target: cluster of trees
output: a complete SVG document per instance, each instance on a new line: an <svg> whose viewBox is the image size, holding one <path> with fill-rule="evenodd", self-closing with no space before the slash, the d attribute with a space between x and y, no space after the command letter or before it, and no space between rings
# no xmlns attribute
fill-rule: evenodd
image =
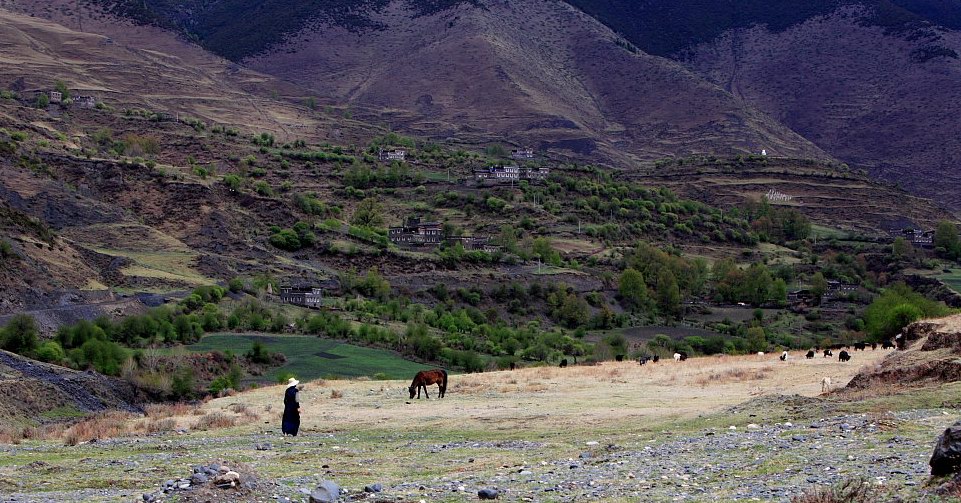
<svg viewBox="0 0 961 503"><path fill-rule="evenodd" d="M365 164L354 164L344 173L343 178L344 185L356 189L365 189L373 187L390 187L413 186L422 184L426 179L423 173L412 170L408 164L394 161L389 166L373 169Z"/></svg>
<svg viewBox="0 0 961 503"><path fill-rule="evenodd" d="M934 244L936 253L940 256L957 261L961 261L961 238L959 234L957 226L951 222L946 221L942 221L937 226L934 237Z"/></svg>
<svg viewBox="0 0 961 503"><path fill-rule="evenodd" d="M740 302L749 304L756 307L771 303L782 306L787 302L787 283L791 278L792 273L789 268L783 267L777 268L774 275L764 263L755 263L744 269L739 268L731 258L716 261L712 269L712 277L715 282L715 297L718 301L731 303ZM775 276L778 272L783 273L779 276Z"/></svg>
<svg viewBox="0 0 961 503"><path fill-rule="evenodd" d="M902 331L907 325L922 318L945 316L952 311L942 303L928 299L902 283L897 283L885 289L881 295L871 303L865 311L863 316L866 332L873 341L884 341L892 338Z"/></svg>
<svg viewBox="0 0 961 503"><path fill-rule="evenodd" d="M275 225L270 227L271 235L268 240L270 244L277 248L288 251L296 251L313 246L317 240L316 235L312 232L310 224L301 221L296 223L292 228L281 228Z"/></svg>
<svg viewBox="0 0 961 503"><path fill-rule="evenodd" d="M811 234L811 224L807 217L796 210L789 208L773 207L765 197L759 202L749 202L742 211L751 223L751 227L761 241L771 242L783 244L787 242L805 239Z"/></svg>

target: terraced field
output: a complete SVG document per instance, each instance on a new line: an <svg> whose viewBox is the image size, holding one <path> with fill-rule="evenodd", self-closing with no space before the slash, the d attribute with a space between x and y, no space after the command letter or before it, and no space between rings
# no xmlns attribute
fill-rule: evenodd
<svg viewBox="0 0 961 503"><path fill-rule="evenodd" d="M315 337L288 335L233 334L214 334L204 337L199 343L188 346L189 350L198 352L221 351L231 351L235 354L242 354L250 350L255 341L260 341L271 352L282 352L287 358L286 364L256 378L259 382L274 383L280 375L293 374L303 381L324 378L374 377L392 379L408 379L417 372L431 367L404 359L397 354L386 350L366 348Z"/></svg>

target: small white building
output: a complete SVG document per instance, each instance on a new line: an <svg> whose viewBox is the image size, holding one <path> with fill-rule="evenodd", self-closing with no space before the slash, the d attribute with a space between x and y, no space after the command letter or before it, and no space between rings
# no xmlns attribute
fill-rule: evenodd
<svg viewBox="0 0 961 503"><path fill-rule="evenodd" d="M405 149L395 148L397 149L380 149L379 154L379 160L384 162L399 161L403 162L406 158L407 153Z"/></svg>

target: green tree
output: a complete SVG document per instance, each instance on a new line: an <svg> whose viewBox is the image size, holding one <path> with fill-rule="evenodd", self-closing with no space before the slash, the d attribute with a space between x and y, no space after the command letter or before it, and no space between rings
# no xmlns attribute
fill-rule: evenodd
<svg viewBox="0 0 961 503"><path fill-rule="evenodd" d="M46 109L49 105L50 100L48 94L42 93L37 96L36 101L36 107L42 109Z"/></svg>
<svg viewBox="0 0 961 503"><path fill-rule="evenodd" d="M811 277L811 290L817 301L819 303L827 291L828 287L827 281L822 273L818 271Z"/></svg>
<svg viewBox="0 0 961 503"><path fill-rule="evenodd" d="M642 309L646 307L648 302L648 296L647 287L643 277L640 272L632 268L628 268L622 274L619 281L619 292L625 303L633 309Z"/></svg>
<svg viewBox="0 0 961 503"><path fill-rule="evenodd" d="M892 254L895 259L900 260L910 257L913 251L913 246L902 237L897 237L892 245Z"/></svg>
<svg viewBox="0 0 961 503"><path fill-rule="evenodd" d="M745 277L741 290L741 299L756 307L762 305L769 299L772 285L772 281L770 273L767 267L764 264L756 263L750 266L745 273Z"/></svg>
<svg viewBox="0 0 961 503"><path fill-rule="evenodd" d="M658 274L657 291L658 306L665 318L672 318L681 315L681 296L679 287L676 279L673 273L666 268L662 268Z"/></svg>
<svg viewBox="0 0 961 503"><path fill-rule="evenodd" d="M373 229L382 227L384 224L383 209L379 202L373 198L366 198L360 202L354 212L352 223L358 226Z"/></svg>
<svg viewBox="0 0 961 503"><path fill-rule="evenodd" d="M783 278L776 278L772 284L771 291L771 299L780 306L786 305L787 301L787 284Z"/></svg>
<svg viewBox="0 0 961 503"><path fill-rule="evenodd" d="M755 326L748 329L747 332L747 348L750 352L754 353L768 350L768 343L763 328Z"/></svg>
<svg viewBox="0 0 961 503"><path fill-rule="evenodd" d="M961 239L959 235L957 227L952 222L946 221L940 221L936 229L933 241L936 252L941 256L954 260L961 259Z"/></svg>
<svg viewBox="0 0 961 503"><path fill-rule="evenodd" d="M26 354L30 353L36 349L38 344L38 327L33 317L22 314L14 316L0 332L0 348L12 352L20 354Z"/></svg>

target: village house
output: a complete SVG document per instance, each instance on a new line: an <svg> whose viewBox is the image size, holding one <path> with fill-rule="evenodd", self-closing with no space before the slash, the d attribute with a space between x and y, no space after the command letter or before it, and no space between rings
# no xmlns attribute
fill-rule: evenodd
<svg viewBox="0 0 961 503"><path fill-rule="evenodd" d="M397 149L380 149L379 154L379 160L383 162L400 161L402 162L405 161L407 153L405 149L395 148Z"/></svg>
<svg viewBox="0 0 961 503"><path fill-rule="evenodd" d="M511 158L517 160L527 160L534 159L534 153L533 149L529 148L525 148L523 149L516 149L512 150L511 154Z"/></svg>
<svg viewBox="0 0 961 503"><path fill-rule="evenodd" d="M77 96L73 103L82 108L96 108L97 101L95 97L87 95L80 95L82 96Z"/></svg>
<svg viewBox="0 0 961 503"><path fill-rule="evenodd" d="M459 243L467 251L482 251L493 254L500 251L500 247L491 243L489 237L463 236L456 237L451 237L446 240L447 246L453 246Z"/></svg>
<svg viewBox="0 0 961 503"><path fill-rule="evenodd" d="M547 178L549 174L550 169L546 167L540 167L536 168L523 168L520 173L521 179L533 180L543 180Z"/></svg>
<svg viewBox="0 0 961 503"><path fill-rule="evenodd" d="M419 218L412 217L408 219L405 225L397 227L392 227L388 229L388 236L391 242L399 245L414 246L438 246L442 240L442 225L438 222L421 222Z"/></svg>
<svg viewBox="0 0 961 503"><path fill-rule="evenodd" d="M295 287L287 286L280 288L280 295L281 301L285 303L313 308L318 308L322 305L323 293L322 288L310 287Z"/></svg>
<svg viewBox="0 0 961 503"><path fill-rule="evenodd" d="M909 228L899 228L897 229L892 229L888 231L890 236L895 239L899 237L903 238L914 246L920 248L933 248L934 235L934 231L925 231L921 229Z"/></svg>
<svg viewBox="0 0 961 503"><path fill-rule="evenodd" d="M484 168L478 168L474 169L474 178L477 180L499 180L514 181L519 180L519 175L520 171L519 167L515 165L509 166L500 166L495 165Z"/></svg>
<svg viewBox="0 0 961 503"><path fill-rule="evenodd" d="M57 104L62 103L63 99L62 93L58 91L51 91L48 93L49 99L50 104Z"/></svg>
<svg viewBox="0 0 961 503"><path fill-rule="evenodd" d="M859 285L845 283L835 280L828 280L828 288L825 294L825 297L830 298L836 298L855 293L859 290Z"/></svg>
<svg viewBox="0 0 961 503"><path fill-rule="evenodd" d="M549 168L543 167L534 168L524 167L519 167L515 165L500 166L494 165L484 168L478 168L474 169L474 179L481 181L485 180L508 181L513 181L526 180L533 181L546 179L550 172Z"/></svg>

